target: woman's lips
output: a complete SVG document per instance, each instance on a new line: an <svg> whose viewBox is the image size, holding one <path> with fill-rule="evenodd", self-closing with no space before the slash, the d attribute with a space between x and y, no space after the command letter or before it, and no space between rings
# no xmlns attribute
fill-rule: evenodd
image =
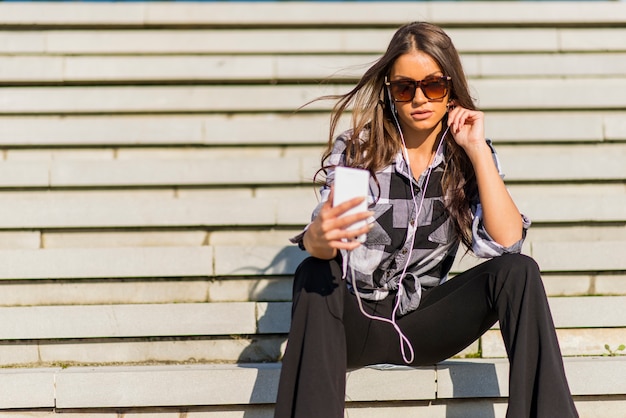
<svg viewBox="0 0 626 418"><path fill-rule="evenodd" d="M411 117L415 120L422 120L427 119L434 113L431 111L416 111L418 112L413 112L411 113Z"/></svg>

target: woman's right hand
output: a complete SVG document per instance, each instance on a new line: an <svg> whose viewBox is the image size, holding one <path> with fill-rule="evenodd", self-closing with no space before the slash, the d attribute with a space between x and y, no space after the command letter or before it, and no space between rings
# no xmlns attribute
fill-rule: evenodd
<svg viewBox="0 0 626 418"><path fill-rule="evenodd" d="M354 198L333 208L332 204L334 191L331 185L331 191L327 200L323 205L315 218L306 231L303 238L304 246L312 256L323 259L331 259L336 256L339 249L351 250L362 244L356 238L360 235L365 234L371 230L373 224L367 224L360 228L353 230L347 230L348 227L357 222L365 220L372 216L373 212L367 211L340 217L348 210L359 205L366 198L362 197Z"/></svg>

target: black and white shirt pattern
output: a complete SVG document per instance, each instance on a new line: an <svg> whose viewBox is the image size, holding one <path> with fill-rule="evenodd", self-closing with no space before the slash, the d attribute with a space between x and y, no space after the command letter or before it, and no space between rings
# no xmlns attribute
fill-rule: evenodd
<svg viewBox="0 0 626 418"><path fill-rule="evenodd" d="M441 147L430 167L431 173L425 185L428 170L415 180L411 175L409 168L401 152L397 154L394 162L376 174L376 180L370 179L368 202L369 208L375 214L368 221L375 223L363 244L349 253L343 250L344 272L349 286L354 292L356 288L363 299L380 300L397 291L399 286L403 286L398 314L403 315L417 308L420 302L422 290L436 286L446 281L459 246L459 239L445 207L441 183L444 167L445 147ZM490 258L506 253L520 252L530 221L522 215L524 227L523 239L509 247L503 247L492 239L483 226L481 205L477 196L471 207L473 218L472 234L473 238L472 251L477 257ZM331 166L345 166L346 141L352 136L348 130L337 138L327 163ZM320 190L321 197L320 202L313 212L312 219L316 216L329 195L334 173L332 168L328 170L326 183ZM492 150L495 164L501 173L499 162L491 143L487 140ZM291 239L295 243L301 243L304 232ZM422 210L416 212L416 202L420 202L423 196ZM406 274L401 277L406 265Z"/></svg>

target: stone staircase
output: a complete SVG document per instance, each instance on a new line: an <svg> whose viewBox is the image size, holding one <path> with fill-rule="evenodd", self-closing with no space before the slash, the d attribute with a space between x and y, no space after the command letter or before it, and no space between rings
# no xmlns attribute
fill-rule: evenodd
<svg viewBox="0 0 626 418"><path fill-rule="evenodd" d="M271 417L280 364L289 325L291 274L306 255L286 241L306 224L317 198L312 181L326 137L331 103L318 102L295 113L299 106L322 94L344 92L385 47L395 28L409 20L427 20L444 26L460 51L478 104L487 114L487 133L497 146L509 187L522 211L534 221L523 251L536 258L542 268L573 393L582 417L626 418L626 358L620 346L626 338L626 3L611 2L215 3L0 3L0 404L0 416L45 417L62 414L90 417ZM479 418L505 417L508 361L496 326L457 357L431 367L365 368L348 373L347 416L360 418L401 416ZM455 273L477 262L468 255L456 261Z"/></svg>

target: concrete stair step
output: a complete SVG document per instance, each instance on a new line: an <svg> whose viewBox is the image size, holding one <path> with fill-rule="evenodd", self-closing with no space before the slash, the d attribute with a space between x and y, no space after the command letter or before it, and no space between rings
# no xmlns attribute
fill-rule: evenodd
<svg viewBox="0 0 626 418"><path fill-rule="evenodd" d="M5 161L0 163L0 175L3 179L0 186L5 187L116 187L195 186L266 185L310 183L314 172L319 164L319 157L278 157L246 156L238 159L242 169L232 172L233 160L217 158L188 160L178 159L91 161Z"/></svg>
<svg viewBox="0 0 626 418"><path fill-rule="evenodd" d="M350 90L351 85L295 85L169 86L102 86L28 87L3 87L3 100L0 104L0 114L93 114L126 113L240 112L293 112L304 104L320 96L345 93ZM626 98L619 93L626 89L626 77L582 77L554 78L544 76L511 80L506 78L471 80L471 87L480 93L478 99L480 107L485 110L531 110L550 109L585 110L623 109L626 105ZM583 104L574 93L583 82L592 83L596 88L587 95ZM307 106L307 110L328 111L333 105L328 101L318 101ZM241 96L248 99L242 102Z"/></svg>
<svg viewBox="0 0 626 418"><path fill-rule="evenodd" d="M102 338L187 336L206 335L228 335L285 332L289 325L290 303L278 303L230 302L228 303L183 303L120 305L84 305L17 307L0 307L0 316L5 322L2 326L2 338L6 340Z"/></svg>
<svg viewBox="0 0 626 418"><path fill-rule="evenodd" d="M280 360L284 353L287 337L286 333L273 334L236 335L226 336L181 336L105 338L71 339L3 340L0 346L0 367L21 367L64 366L160 364L188 364L226 362L272 362ZM568 357L625 355L624 350L620 350L620 346L626 341L626 327L619 328L557 328L562 355ZM507 354L499 330L489 330L488 332L453 357L458 359L471 358L506 358Z"/></svg>
<svg viewBox="0 0 626 418"><path fill-rule="evenodd" d="M240 278L236 277L230 278L224 277L208 284L208 290L209 300L217 302L238 301L283 301L291 299L292 280L290 276L272 278ZM622 274L560 274L556 273L550 274L543 273L543 280L547 294L551 296L580 296L609 295L626 295L626 275ZM29 292L28 288L34 287L31 282L22 286L24 294ZM7 296L4 300L10 300L11 296Z"/></svg>
<svg viewBox="0 0 626 418"><path fill-rule="evenodd" d="M557 328L557 334L561 350L562 356L608 356L612 353L616 353L622 355L626 354L623 350L618 350L621 345L626 341L626 328L622 327L620 328ZM499 331L493 329L486 332L480 339L480 357L485 358L507 358L506 349ZM620 315L617 311L613 313Z"/></svg>
<svg viewBox="0 0 626 418"><path fill-rule="evenodd" d="M254 334L279 334L289 332L291 302L214 302L210 303L174 303L118 305L81 305L14 307L0 307L1 335L3 340L59 339L152 337ZM626 315L622 308L626 302L626 296L598 296L594 297L555 297L549 298L556 328L626 328Z"/></svg>
<svg viewBox="0 0 626 418"><path fill-rule="evenodd" d="M292 284L291 276L250 277L214 278L210 277L157 279L151 278L56 279L52 280L3 280L0 295L0 306L92 305L115 304L156 304L176 302L181 303L227 302L281 302L291 300ZM543 274L543 280L548 296L626 296L626 274L569 274Z"/></svg>
<svg viewBox="0 0 626 418"><path fill-rule="evenodd" d="M106 411L121 407L137 414L143 408L165 407L174 408L203 407L195 412L213 413L217 417L248 416L268 416L274 402L280 366L276 364L212 365L54 368L5 370L0 373L0 384L6 396L0 401L0 409L29 408L48 408L81 410L86 413L95 410ZM362 368L348 373L346 395L350 412L361 407L374 407L376 411L358 411L365 416L384 416L385 411L420 411L434 417L463 416L467 418L491 416L503 417L507 393L507 360L464 360L443 362L431 367L414 368L400 367L390 369ZM626 391L622 377L626 363L622 357L607 358L565 358L565 367L571 388L581 412L601 408L598 412L605 415L581 415L587 417L619 417L616 407L623 406L622 398ZM459 415L461 406L465 411L465 415ZM483 415L490 410L491 415Z"/></svg>
<svg viewBox="0 0 626 418"><path fill-rule="evenodd" d="M78 248L0 250L0 254L5 262L0 272L0 279L16 280L21 279L62 279L171 277L256 276L291 275L302 260L307 257L307 253L292 245L286 246L229 246ZM615 253L624 247L624 241L533 242L529 255L536 259L544 272L612 272L619 273L626 270L624 258L615 258ZM458 259L453 267L452 272L464 271L482 261L468 255Z"/></svg>
<svg viewBox="0 0 626 418"><path fill-rule="evenodd" d="M20 31L16 33L0 32L0 53L11 54L89 55L132 54L279 54L283 53L312 54L379 54L383 52L396 28L406 21L399 20L380 29L381 22L377 22L373 27L363 27L364 22L358 22L361 27L337 28L325 26L314 28L219 28L195 29L189 26L176 29L156 29L144 28L140 30L116 29L110 30L96 29L78 30ZM584 28L559 28L555 27L537 28L502 27L498 28L471 27L467 28L458 27L446 29L460 53L509 53L513 52L554 53L611 51L624 52L623 44L618 41L626 32L622 27L595 27L588 21ZM623 4L620 10L622 18L625 14ZM248 42L253 37L256 42ZM10 37L11 42L4 41Z"/></svg>
<svg viewBox="0 0 626 418"><path fill-rule="evenodd" d="M90 25L103 26L140 27L182 25L219 27L232 25L239 26L258 26L329 25L385 25L394 27L404 23L403 16L417 16L422 20L448 24L480 27L496 23L522 26L527 25L548 24L557 26L574 23L590 25L596 24L621 23L625 14L624 7L618 3L584 3L564 8L562 4L543 4L472 2L465 4L444 4L401 3L392 6L373 3L357 9L341 3L332 5L310 3L305 5L257 4L247 7L219 4L200 4L192 3L184 6L162 3L78 5L75 9L66 4L50 4L40 8L28 3L3 5L0 24L5 25L33 27L77 26L82 27Z"/></svg>
<svg viewBox="0 0 626 418"><path fill-rule="evenodd" d="M0 144L7 147L44 146L83 146L194 145L288 145L325 144L327 140L328 114L304 113L284 115L274 113L221 115L118 115L82 116L71 115L57 116L16 116L0 115ZM544 110L536 111L488 112L487 135L497 143L508 142L581 142L626 141L626 123L623 111L569 111L565 113L557 111ZM301 130L303 135L295 137L292 133L295 128ZM345 120L342 128L347 127Z"/></svg>
<svg viewBox="0 0 626 418"><path fill-rule="evenodd" d="M625 261L614 256L624 247L624 242L620 241L586 242L533 242L529 255L536 259L544 272L620 271L624 269ZM296 265L308 254L291 247L225 247L216 247L215 275L219 276L271 274L277 274L284 273L291 274L295 271L288 269ZM467 256L457 258L452 268L452 273L464 271L482 261L468 254Z"/></svg>
<svg viewBox="0 0 626 418"><path fill-rule="evenodd" d="M213 248L208 246L196 247L160 247L85 249L81 248L40 250L1 250L2 254L6 257L7 263L0 271L0 277L8 280L24 279L86 278L136 277L176 277L213 276Z"/></svg>
<svg viewBox="0 0 626 418"><path fill-rule="evenodd" d="M176 186L189 187L200 186L309 184L320 164L321 147L296 147L289 149L249 149L244 153L230 149L151 150L130 150L114 159L107 159L108 155L96 154L97 159L92 159L82 151L76 152L76 159L72 158L71 152L65 152L66 159L57 160L53 150L50 154L38 152L12 152L11 160L0 162L0 186L7 188L40 187L58 188L77 187L167 187ZM626 178L626 143L583 145L498 145L498 153L508 182L529 181L618 181ZM241 169L232 172L233 157ZM528 161L532 161L533 170L528 170Z"/></svg>
<svg viewBox="0 0 626 418"><path fill-rule="evenodd" d="M282 358L287 340L287 334L271 335L238 335L230 337L207 336L124 338L102 338L78 339L14 341L2 341L0 348L0 368L25 368L118 365L150 365L233 363L277 362ZM478 341L460 355L470 355L474 357L478 355ZM604 355L609 352L590 346L587 353L593 353L592 349ZM613 340L605 340L614 348Z"/></svg>
<svg viewBox="0 0 626 418"><path fill-rule="evenodd" d="M368 64L374 61L379 55L361 54L301 56L285 55L244 55L240 56L224 55L161 55L155 50L156 55L128 56L100 56L46 55L0 56L0 83L88 83L100 84L126 82L144 83L149 82L183 82L190 81L217 82L306 81L312 82L332 75L337 79L357 79L362 76ZM467 53L462 56L465 73L470 78L482 77L539 76L618 76L626 73L626 53L619 52L607 53L603 52L581 53L571 53L517 54L503 53L496 55Z"/></svg>
<svg viewBox="0 0 626 418"><path fill-rule="evenodd" d="M590 184L545 185L544 184L510 185L509 190L520 210L536 223L589 222L611 219L620 223L626 218L626 206L621 201L626 195L623 185L618 183L614 184L607 183L594 185ZM602 194L606 192L611 193L610 196Z"/></svg>
<svg viewBox="0 0 626 418"><path fill-rule="evenodd" d="M96 229L86 230L40 230L30 231L10 230L0 231L0 249L48 249L142 247L181 247L210 245L208 246L278 247L291 246L289 239L302 231L302 225L295 225L276 228L214 229L200 228L151 230L147 229L103 230ZM527 235L523 249L525 253L530 253L532 244L536 242L559 242L578 241L591 242L606 241L617 242L626 240L626 230L623 226L607 223L590 226L584 225L550 225L535 222Z"/></svg>
<svg viewBox="0 0 626 418"><path fill-rule="evenodd" d="M241 196L232 190L203 193L199 197L177 198L173 190L142 194L136 191L128 190L117 193L101 193L81 192L55 195L45 192L38 194L28 195L22 192L12 196L11 204L3 206L0 211L5 218L1 228L81 228L170 227L229 226L243 226L276 225L284 221L277 222L277 210L278 199L251 198L252 190L241 190ZM299 219L298 224L305 222L310 216L311 204L307 215Z"/></svg>
<svg viewBox="0 0 626 418"><path fill-rule="evenodd" d="M17 229L94 228L156 228L224 226L272 227L277 226L301 226L309 221L311 212L317 203L316 188L311 186L301 187L272 187L259 188L173 189L67 191L37 191L1 192L0 197L0 228L7 230ZM509 188L519 207L535 224L548 223L553 224L583 222L622 222L626 217L626 194L622 185L617 183L590 184L511 184Z"/></svg>

